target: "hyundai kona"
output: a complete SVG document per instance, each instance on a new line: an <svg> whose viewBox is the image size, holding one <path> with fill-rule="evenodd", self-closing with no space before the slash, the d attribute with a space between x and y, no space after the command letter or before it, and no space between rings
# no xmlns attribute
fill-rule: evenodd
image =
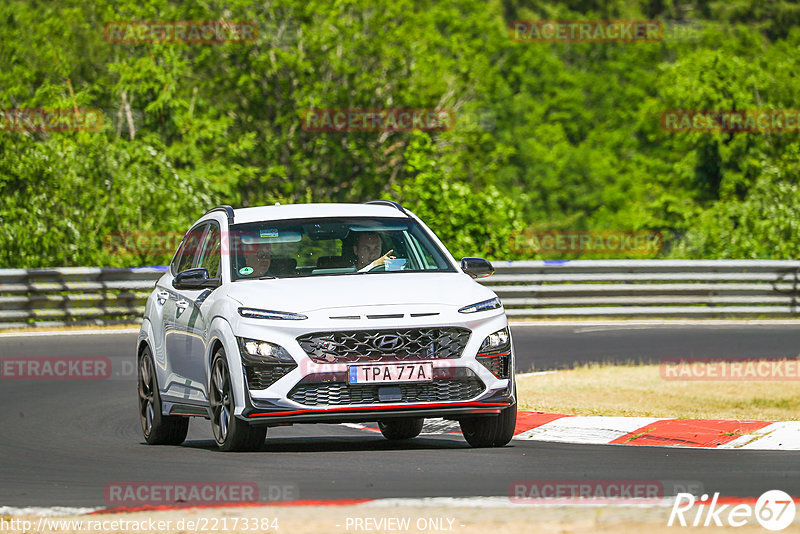
<svg viewBox="0 0 800 534"><path fill-rule="evenodd" d="M458 263L423 221L394 201L374 201L363 204L325 204L281 205L235 209L228 206L211 209L187 231L166 272L149 297L138 339L138 407L144 438L148 444L180 444L185 440L191 416L209 419L217 446L224 451L259 449L270 427L306 423L376 422L383 436L394 441L419 436L425 417L457 420L468 443L477 447L503 446L511 440L516 420L513 346L504 309L494 293L474 280L494 273L491 263L479 258L464 258Z"/></svg>

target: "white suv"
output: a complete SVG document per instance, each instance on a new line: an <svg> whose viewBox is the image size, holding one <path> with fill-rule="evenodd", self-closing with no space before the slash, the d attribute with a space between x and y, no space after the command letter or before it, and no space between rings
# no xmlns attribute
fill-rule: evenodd
<svg viewBox="0 0 800 534"><path fill-rule="evenodd" d="M393 201L374 201L363 204L281 205L236 209L227 206L211 209L187 231L166 273L158 282L148 301L137 344L139 411L145 440L151 444L179 444L186 438L189 416L210 418L215 439L221 450L254 450L263 444L268 427L303 423L376 422L387 439L408 439L419 435L426 416L458 420L466 440L473 446L503 446L511 440L516 420L513 346L504 310L495 294L472 279L492 275L492 264L479 258L463 258L459 265L424 222Z"/></svg>

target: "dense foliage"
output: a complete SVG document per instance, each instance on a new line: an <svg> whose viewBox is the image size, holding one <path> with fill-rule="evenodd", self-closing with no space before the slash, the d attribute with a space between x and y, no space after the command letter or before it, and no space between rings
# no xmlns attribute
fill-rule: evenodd
<svg viewBox="0 0 800 534"><path fill-rule="evenodd" d="M0 268L69 265L145 265L166 262L164 254L118 255L103 245L112 232L181 232L210 206L394 198L410 207L436 230L455 255L484 255L493 259L532 258L510 248L510 236L525 229L661 231L668 241L662 257L711 258L791 258L800 241L798 226L800 143L797 134L729 133L667 133L658 124L662 110L793 109L799 100L800 6L789 0L453 0L449 1L373 0L236 0L187 3L174 0L6 0L0 8L0 108L99 108L105 113L102 131L48 132L0 130ZM613 18L660 19L668 31L657 43L523 43L509 39L508 23L517 19L608 19ZM433 108L454 110L456 126L445 132L314 132L301 129L302 112L311 108ZM113 21L226 20L256 21L259 33L254 44L117 44L105 41L104 26Z"/></svg>

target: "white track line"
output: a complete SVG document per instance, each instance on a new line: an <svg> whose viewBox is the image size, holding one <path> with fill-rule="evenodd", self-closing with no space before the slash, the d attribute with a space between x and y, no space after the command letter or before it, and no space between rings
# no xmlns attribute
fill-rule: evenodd
<svg viewBox="0 0 800 534"><path fill-rule="evenodd" d="M506 508L539 507L595 506L608 507L644 507L648 508L655 507L670 506L674 503L675 497L661 498L657 500L650 500L646 503L637 503L632 500L628 500L618 503L610 503L606 500L600 503L595 503L588 499L584 502L578 502L566 504L562 501L555 503L548 503L547 500L520 502L513 502L507 497L435 497L431 498L388 498L378 499L357 505L364 507L432 507L455 508Z"/></svg>
<svg viewBox="0 0 800 534"><path fill-rule="evenodd" d="M721 445L717 448L727 448L757 450L800 450L800 421L790 421L786 422L778 422L771 424L752 433L741 436L730 442Z"/></svg>
<svg viewBox="0 0 800 534"><path fill-rule="evenodd" d="M84 515L101 509L103 508L88 508L66 507L54 506L56 507L16 507L0 506L0 516L5 515L22 515L47 516Z"/></svg>
<svg viewBox="0 0 800 534"><path fill-rule="evenodd" d="M357 423L340 423L339 426L342 426L354 429L363 430L369 430L369 427L363 424Z"/></svg>
<svg viewBox="0 0 800 534"><path fill-rule="evenodd" d="M605 444L661 419L663 418L638 417L588 416L576 416L574 417L564 417L516 435L514 439L587 444Z"/></svg>
<svg viewBox="0 0 800 534"><path fill-rule="evenodd" d="M515 373L515 378L519 378L533 376L538 376L552 374L559 372L556 370L550 370L548 371L535 371L523 373Z"/></svg>
<svg viewBox="0 0 800 534"><path fill-rule="evenodd" d="M119 329L85 330L63 331L52 331L18 332L0 333L0 338L15 337L36 337L43 336L47 337L56 336L70 336L93 335L101 335L120 334L137 333L141 330L138 328L121 328Z"/></svg>
<svg viewBox="0 0 800 534"><path fill-rule="evenodd" d="M632 508L645 508L668 507L672 506L674 502L674 497L661 498L657 500L649 500L645 503L638 503L633 500L622 500L618 503L605 501L599 502L594 502L587 500L583 502L565 503L561 501L554 503L549 503L545 500L538 501L534 500L514 502L508 497L435 497L431 498L388 498L371 500L363 503L341 505L351 507L378 508L411 507L438 508L504 508L553 507L557 508L574 507L594 507L615 508L619 507ZM56 507L0 507L0 515L13 516L70 516L87 514L98 511L102 512L103 508L83 508L54 506ZM265 502L264 506L269 507L271 503ZM147 513L158 513L155 511Z"/></svg>
<svg viewBox="0 0 800 534"><path fill-rule="evenodd" d="M456 432L460 432L460 424L456 421L452 421L439 418L434 418L432 419L425 419L421 433L421 435L439 435Z"/></svg>

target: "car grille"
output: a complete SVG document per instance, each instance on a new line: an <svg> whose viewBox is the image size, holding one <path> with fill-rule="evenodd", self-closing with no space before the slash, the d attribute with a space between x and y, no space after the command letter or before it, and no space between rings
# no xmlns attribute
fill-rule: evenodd
<svg viewBox="0 0 800 534"><path fill-rule="evenodd" d="M450 328L428 328L321 332L308 334L298 337L297 341L309 357L317 363L349 363L379 361L427 360L448 359L460 357L471 335L471 331L464 328L448 327Z"/></svg>
<svg viewBox="0 0 800 534"><path fill-rule="evenodd" d="M251 390L261 390L266 389L297 367L297 364L287 364L285 365L245 365L245 369L248 387Z"/></svg>
<svg viewBox="0 0 800 534"><path fill-rule="evenodd" d="M390 403L407 403L453 401L465 401L480 395L485 389L483 383L475 376L465 378L433 381L429 383L411 384L396 384L380 386L351 386L344 382L338 382L299 384L289 393L289 399L307 406L330 405L375 404L380 403L379 392L380 387L392 387L399 388L401 392L401 400Z"/></svg>
<svg viewBox="0 0 800 534"><path fill-rule="evenodd" d="M485 367L499 379L504 379L509 377L509 362L510 358L508 354L502 354L504 355L483 356L479 356L475 359Z"/></svg>

